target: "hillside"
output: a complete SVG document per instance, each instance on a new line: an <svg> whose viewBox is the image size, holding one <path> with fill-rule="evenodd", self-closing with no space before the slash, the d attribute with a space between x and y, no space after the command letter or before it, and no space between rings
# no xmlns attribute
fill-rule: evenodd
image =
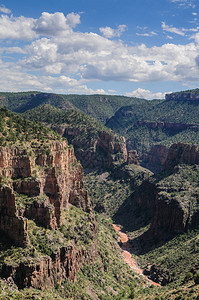
<svg viewBox="0 0 199 300"><path fill-rule="evenodd" d="M1 234L0 245L0 291L10 299L11 291L26 298L36 296L51 299L147 299L197 299L199 271L198 232L199 208L198 197L199 149L197 145L177 143L167 146L176 138L192 138L191 132L197 136L198 124L191 121L182 123L157 119L174 114L179 118L175 103L181 103L183 114L188 116L185 107L191 105L197 107L197 91L191 94L188 90L183 99L172 95L165 101L155 101L139 102L134 106L120 108L117 120L118 131L134 134L136 127L140 144L129 139L128 148L133 141L138 149L153 147L145 159L145 165L161 167L161 172L155 174L139 165L139 158L134 150L127 153L125 139L110 130L94 119L79 110L72 108L65 110L46 104L31 108L23 114L26 120L4 108L0 110L0 172L1 176L0 201ZM127 233L130 245L127 249L139 263L148 277L162 286L158 288L147 287L146 282L128 268L123 262L118 244L119 239L112 227L112 220ZM173 110L165 112L168 103L173 103ZM38 289L49 286L51 291ZM124 125L123 129L119 128L121 119ZM78 159L86 168L83 175L83 169ZM157 109L160 105L162 108L159 115ZM158 135L158 146L154 141ZM75 147L70 146L64 136ZM93 207L99 214L94 213ZM132 123L129 128L129 119Z"/></svg>
<svg viewBox="0 0 199 300"><path fill-rule="evenodd" d="M5 109L0 109L1 123L0 134L4 139L0 148L0 278L0 299L40 299L64 299L68 298L83 299L89 299L93 297L101 299L117 299L121 293L130 295L134 288L139 288L140 282L138 279L134 285L134 275L124 263L121 257L116 235L109 221L100 217L96 217L93 211L91 202L83 186L83 169L74 156L74 150L66 141L48 128L22 118Z"/></svg>
<svg viewBox="0 0 199 300"><path fill-rule="evenodd" d="M64 111L56 108L50 105L43 105L24 113L23 116L31 120L42 122L48 125L62 136L67 138L70 143L74 146L76 156L81 162L84 167L89 168L111 168L115 162L125 162L127 159L127 155L125 139L116 134L111 130L102 125L102 124L91 117L79 111L75 110Z"/></svg>
<svg viewBox="0 0 199 300"><path fill-rule="evenodd" d="M150 103L146 108L146 106L135 109L135 106L128 106L120 108L115 114L114 116L107 121L106 126L121 134L121 133L127 138L127 144L129 149L136 149L142 160L149 151L153 145L161 144L169 146L173 143L180 142L199 143L199 109L198 90L192 90L194 91L181 92L168 95L165 101L155 102Z"/></svg>
<svg viewBox="0 0 199 300"><path fill-rule="evenodd" d="M49 104L54 106L63 110L77 109L91 116L100 122L105 123L120 107L128 105L136 105L142 103L143 105L148 103L148 100L121 96L114 96L106 95L108 96L98 95L66 95L47 93L43 93L34 91L32 92L8 93L0 93L0 105L5 106L11 110L15 112L22 113L43 104Z"/></svg>

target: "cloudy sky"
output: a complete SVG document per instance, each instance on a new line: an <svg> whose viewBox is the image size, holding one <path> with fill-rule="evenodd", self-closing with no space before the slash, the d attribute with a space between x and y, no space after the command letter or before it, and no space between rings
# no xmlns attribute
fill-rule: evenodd
<svg viewBox="0 0 199 300"><path fill-rule="evenodd" d="M148 98L163 98L166 92L177 91L199 87L199 0L193 0L58 0L6 0L0 3L0 91L25 91L32 90L69 94L67 93L88 94L115 94Z"/></svg>

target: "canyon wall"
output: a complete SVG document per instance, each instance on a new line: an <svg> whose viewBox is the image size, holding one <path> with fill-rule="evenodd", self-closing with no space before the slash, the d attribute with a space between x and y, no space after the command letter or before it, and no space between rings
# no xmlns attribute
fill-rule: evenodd
<svg viewBox="0 0 199 300"><path fill-rule="evenodd" d="M93 133L92 128L83 128L83 129L67 126L62 125L60 126L53 126L52 129L56 131L61 135L67 138L70 143L74 146L76 158L80 161L84 168L111 168L115 162L127 162L127 155L126 142L125 138L117 135L112 132L101 131L97 131Z"/></svg>
<svg viewBox="0 0 199 300"><path fill-rule="evenodd" d="M7 278L11 276L19 288L32 287L41 289L50 288L61 282L63 278L68 278L73 282L76 278L76 273L84 263L88 263L94 260L97 253L97 223L95 218L92 213L92 208L87 193L84 189L83 184L83 169L75 157L73 147L69 146L67 142L51 141L48 148L42 147L34 147L27 149L20 147L13 146L0 148L0 232L6 236L14 243L16 247L30 248L33 252L25 262L11 264L4 262L0 272L2 277ZM40 257L34 258L36 252L31 244L29 236L29 220L33 220L37 225L52 231L62 228L62 214L64 209L67 211L70 205L74 205L90 215L90 226L92 226L92 242L85 248L80 247L74 237L71 246L61 247L50 255L44 255L40 254Z"/></svg>

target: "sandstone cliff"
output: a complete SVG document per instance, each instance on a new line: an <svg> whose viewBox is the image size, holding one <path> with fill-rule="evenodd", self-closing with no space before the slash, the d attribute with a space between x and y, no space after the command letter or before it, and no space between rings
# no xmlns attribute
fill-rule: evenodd
<svg viewBox="0 0 199 300"><path fill-rule="evenodd" d="M54 129L60 134L68 139L71 144L73 144L75 150L75 154L77 158L85 168L111 168L115 162L119 161L122 162L127 162L127 156L126 141L124 137L120 137L112 132L96 130L94 133L92 128L77 128L69 126L60 126L56 126L52 129ZM135 161L137 165L139 159Z"/></svg>
<svg viewBox="0 0 199 300"><path fill-rule="evenodd" d="M68 278L74 282L77 272L83 263L87 263L93 260L97 252L97 223L92 213L91 206L87 193L84 189L83 184L83 169L75 157L73 147L69 146L67 141L59 141L51 140L47 147L37 146L33 143L31 147L27 149L19 146L9 146L0 148L0 231L12 241L16 245L32 251L29 255L20 261L10 264L5 262L0 271L0 275L6 278L11 276L19 288L30 287L30 286L42 289L52 287L63 279ZM87 246L82 248L79 244L79 238L73 237L68 246L67 217L63 217L69 209L71 205L79 208L82 212L87 227L91 232L89 237L85 235L85 239L89 239ZM36 241L34 235L41 231L41 227L45 238L43 242ZM50 242L47 238L48 234L52 236L51 231L60 238L56 238L54 243L51 236L52 251L50 247ZM82 230L80 225L75 225L77 232ZM47 251L48 255L43 255L42 251ZM49 244L49 248L46 248L45 243ZM59 241L56 247L52 246ZM32 225L35 228L32 233Z"/></svg>
<svg viewBox="0 0 199 300"><path fill-rule="evenodd" d="M191 164L189 165L199 164L199 145L186 144L182 143L176 143L178 144L174 144L169 148L166 160L165 159L164 167L165 169L169 169L179 164Z"/></svg>
<svg viewBox="0 0 199 300"><path fill-rule="evenodd" d="M142 164L147 168L153 171L154 172L158 172L163 170L165 162L167 158L168 152L168 147L167 147L163 145L155 145L151 147L151 150L143 155L143 159Z"/></svg>
<svg viewBox="0 0 199 300"><path fill-rule="evenodd" d="M162 173L153 180L143 182L138 191L134 194L134 198L140 206L150 208L154 211L154 216L148 233L153 237L162 238L179 232L183 232L190 228L194 228L198 227L199 212L198 205L198 197L199 193L197 176L198 178L199 162L199 146L197 145L178 143L179 144L174 144L168 149L160 147L163 153L163 159L160 163L162 168ZM159 151L159 146L157 146L155 151ZM162 156L159 155L158 160Z"/></svg>

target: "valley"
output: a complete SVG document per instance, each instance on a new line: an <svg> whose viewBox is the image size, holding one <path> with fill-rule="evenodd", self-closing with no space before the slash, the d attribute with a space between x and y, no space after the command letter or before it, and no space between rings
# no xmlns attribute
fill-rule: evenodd
<svg viewBox="0 0 199 300"><path fill-rule="evenodd" d="M198 299L199 287L197 281L199 277L199 185L198 181L199 167L199 90L193 90L168 95L165 100L149 100L119 96L94 96L60 95L36 92L18 93L1 93L0 102L0 189L0 299L100 299L104 300L139 299Z"/></svg>

